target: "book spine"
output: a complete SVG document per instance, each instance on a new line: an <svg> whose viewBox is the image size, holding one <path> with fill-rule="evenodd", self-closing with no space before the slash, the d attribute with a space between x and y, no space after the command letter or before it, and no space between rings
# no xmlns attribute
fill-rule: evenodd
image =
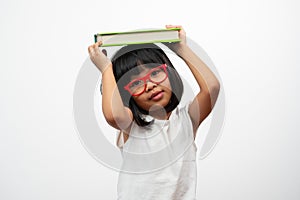
<svg viewBox="0 0 300 200"><path fill-rule="evenodd" d="M157 29L141 30L130 31L118 32L104 32L96 34L98 35L110 35L125 34L143 33L146 32L156 32L171 31L178 31L181 29L179 28L171 28L169 29Z"/></svg>

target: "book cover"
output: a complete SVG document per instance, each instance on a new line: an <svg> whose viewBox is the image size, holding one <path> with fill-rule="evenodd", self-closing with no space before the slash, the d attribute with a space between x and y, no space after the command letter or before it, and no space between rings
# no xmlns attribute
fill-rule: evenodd
<svg viewBox="0 0 300 200"><path fill-rule="evenodd" d="M180 41L179 37L178 32L181 28L172 28L170 29L160 29L138 30L134 31L114 32L98 33L94 35L94 38L95 42L102 40L103 44L102 43L102 47L111 46L118 46L134 44L156 43L169 42L178 42Z"/></svg>

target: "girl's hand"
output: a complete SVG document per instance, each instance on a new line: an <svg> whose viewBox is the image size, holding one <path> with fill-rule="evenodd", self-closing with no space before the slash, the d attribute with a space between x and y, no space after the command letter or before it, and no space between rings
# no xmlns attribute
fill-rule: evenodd
<svg viewBox="0 0 300 200"><path fill-rule="evenodd" d="M166 25L167 30L168 29L173 28L180 28L180 30L178 31L180 42L166 43L162 43L165 45L170 49L177 54L178 54L181 49L187 45L186 40L186 33L181 25Z"/></svg>
<svg viewBox="0 0 300 200"><path fill-rule="evenodd" d="M111 62L109 58L107 58L106 53L107 52L103 49L101 52L99 48L102 45L102 41L99 41L94 44L88 47L88 50L90 57L91 60L101 72L102 73L104 72L107 67L111 66Z"/></svg>

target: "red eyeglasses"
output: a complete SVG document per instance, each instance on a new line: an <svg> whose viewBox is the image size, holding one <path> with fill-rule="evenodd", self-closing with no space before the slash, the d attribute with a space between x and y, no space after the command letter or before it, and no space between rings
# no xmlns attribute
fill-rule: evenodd
<svg viewBox="0 0 300 200"><path fill-rule="evenodd" d="M146 90L147 80L149 80L154 83L157 84L159 84L163 82L168 76L167 70L166 69L167 65L165 64L164 64L150 70L144 77L138 78L131 81L124 87L132 96L138 96L140 95Z"/></svg>

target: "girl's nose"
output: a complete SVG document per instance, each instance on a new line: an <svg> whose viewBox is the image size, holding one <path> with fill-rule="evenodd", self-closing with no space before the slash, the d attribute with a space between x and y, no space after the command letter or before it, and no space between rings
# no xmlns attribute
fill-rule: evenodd
<svg viewBox="0 0 300 200"><path fill-rule="evenodd" d="M149 80L146 82L146 91L152 90L153 88L157 86L157 84L152 82Z"/></svg>

